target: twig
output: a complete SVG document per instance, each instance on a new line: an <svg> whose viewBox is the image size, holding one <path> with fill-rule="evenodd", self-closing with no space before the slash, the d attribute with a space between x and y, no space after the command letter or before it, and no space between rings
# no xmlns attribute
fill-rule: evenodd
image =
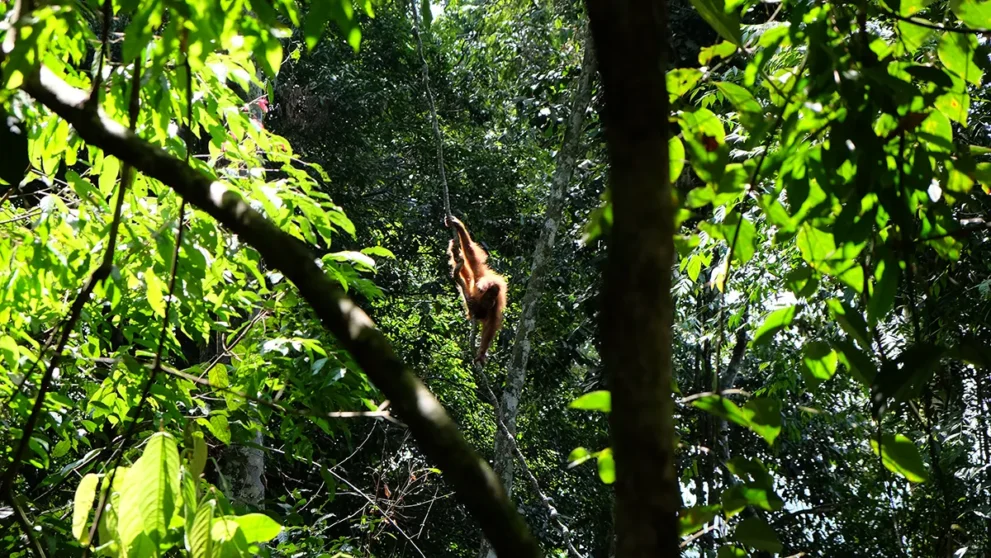
<svg viewBox="0 0 991 558"><path fill-rule="evenodd" d="M389 411L384 410L388 405L389 401L384 401L376 411L355 411L315 412L288 408L274 402L249 395L229 388L213 385L207 380L166 366L161 364L160 370L170 375L223 392L236 396L250 402L259 404L280 412L297 416L304 417L337 419L344 418L382 418L401 426L406 426L392 416Z"/></svg>
<svg viewBox="0 0 991 558"><path fill-rule="evenodd" d="M422 557L427 558L422 550L418 547L410 536L374 501L369 495L358 488L344 477L330 468L325 469L337 479L345 484L357 494L364 498L370 505L381 513L384 519L396 529L417 551ZM267 451L272 451L286 456L290 456L300 461L305 462L294 454L290 454L283 451L272 448L266 448Z"/></svg>
<svg viewBox="0 0 991 558"><path fill-rule="evenodd" d="M887 17L893 19L911 24L917 26L933 30L964 34L973 34L977 35L991 33L991 29L984 29L964 27L945 26L931 23L927 21L911 17L903 16L895 12L882 8L881 12Z"/></svg>
<svg viewBox="0 0 991 558"><path fill-rule="evenodd" d="M712 531L718 528L718 525L715 523L711 523L704 528L693 534L689 537L685 539L680 543L679 548L684 548L699 538Z"/></svg>
<svg viewBox="0 0 991 558"><path fill-rule="evenodd" d="M538 481L530 469L524 456L518 446L514 437L505 424L500 405L485 376L484 371L480 365L472 364L471 366L477 381L483 389L485 394L494 408L497 427L505 437L514 455L521 466L533 490L547 510L551 521L563 536L566 545L571 553L578 558L585 558L574 546L571 540L571 531L561 520L558 512L553 504L552 499L545 495L541 489Z"/></svg>
<svg viewBox="0 0 991 558"><path fill-rule="evenodd" d="M141 396L134 415L134 419L129 425L122 438L116 451L116 458L109 461L113 464L106 484L108 489L99 492L93 522L91 526L83 553L83 558L87 557L97 535L99 523L113 489L115 477L129 439L140 422L142 410L153 379L152 377ZM140 108L141 73L143 57L139 55L133 65L131 89L128 108L130 132L135 132ZM120 204L135 175L133 167L125 160L120 181ZM172 298L176 268L173 260L172 276L169 292L169 297L166 301L164 331ZM111 0L105 0L105 18L110 18L111 8ZM104 42L107 36L106 30L112 22L107 19L104 22ZM179 235L180 240L182 231L182 218L180 214ZM99 99L95 87L92 98ZM156 355L156 361L161 351L161 338L159 351ZM175 257L178 257L178 240Z"/></svg>

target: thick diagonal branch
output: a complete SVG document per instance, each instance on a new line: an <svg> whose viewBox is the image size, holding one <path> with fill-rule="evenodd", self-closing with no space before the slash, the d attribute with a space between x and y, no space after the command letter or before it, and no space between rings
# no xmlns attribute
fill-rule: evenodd
<svg viewBox="0 0 991 558"><path fill-rule="evenodd" d="M495 542L499 555L519 557L541 556L538 545L489 466L472 450L444 408L397 356L386 339L367 315L342 293L317 264L314 256L303 243L280 229L248 205L240 195L158 147L151 145L101 113L83 109L88 97L86 93L70 86L43 66L23 84L24 90L71 124L85 141L128 163L146 175L162 182L195 206L213 217L260 253L268 263L291 280L327 327L385 395L410 429L424 453L441 468L462 502L480 524L487 537Z"/></svg>

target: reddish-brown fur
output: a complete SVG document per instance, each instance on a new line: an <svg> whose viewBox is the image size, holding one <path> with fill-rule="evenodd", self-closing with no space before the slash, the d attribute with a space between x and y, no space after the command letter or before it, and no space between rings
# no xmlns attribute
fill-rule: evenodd
<svg viewBox="0 0 991 558"><path fill-rule="evenodd" d="M506 300L507 285L504 278L490 269L486 264L488 256L484 249L473 242L464 225L456 218L452 216L444 222L456 228L460 242L460 249L452 238L449 244L448 251L452 273L463 298L467 318L482 322L482 334L476 361L484 362L486 353L502 323Z"/></svg>

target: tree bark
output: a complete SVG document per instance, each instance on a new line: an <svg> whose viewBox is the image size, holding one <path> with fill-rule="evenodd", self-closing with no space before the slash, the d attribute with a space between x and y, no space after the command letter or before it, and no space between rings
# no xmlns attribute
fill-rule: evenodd
<svg viewBox="0 0 991 558"><path fill-rule="evenodd" d="M610 383L612 398L610 425L616 468L616 509L617 557L662 557L679 555L677 514L680 498L674 470L671 379L672 311L671 287L674 258L673 200L669 176L668 145L668 99L665 85L667 25L666 0L586 0L605 93L604 121L610 164L610 182L614 220L609 239L601 327L603 359Z"/></svg>
<svg viewBox="0 0 991 558"><path fill-rule="evenodd" d="M507 368L506 384L499 403L506 428L512 435L516 436L516 421L519 411L519 404L526 377L528 360L531 348L529 337L535 329L545 279L564 207L567 189L573 176L582 144L581 139L592 94L592 78L595 72L595 62L594 53L586 34L581 72L572 102L571 110L561 147L557 154L542 230L534 251L531 270L523 299L510 362ZM496 428L493 467L510 497L512 497L515 470L512 443L501 430ZM495 554L490 544L483 538L480 556L491 557Z"/></svg>

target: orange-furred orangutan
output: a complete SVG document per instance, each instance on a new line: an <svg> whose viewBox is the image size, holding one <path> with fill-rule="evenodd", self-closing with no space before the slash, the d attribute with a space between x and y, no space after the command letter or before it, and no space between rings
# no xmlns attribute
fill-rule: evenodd
<svg viewBox="0 0 991 558"><path fill-rule="evenodd" d="M445 225L455 227L459 236L460 250L453 238L450 242L448 249L452 271L451 275L455 280L464 302L468 319L482 322L482 334L475 362L484 363L487 351L503 321L503 314L506 304L506 295L507 285L504 278L490 269L486 264L488 256L484 249L472 240L464 225L455 216L445 217Z"/></svg>

